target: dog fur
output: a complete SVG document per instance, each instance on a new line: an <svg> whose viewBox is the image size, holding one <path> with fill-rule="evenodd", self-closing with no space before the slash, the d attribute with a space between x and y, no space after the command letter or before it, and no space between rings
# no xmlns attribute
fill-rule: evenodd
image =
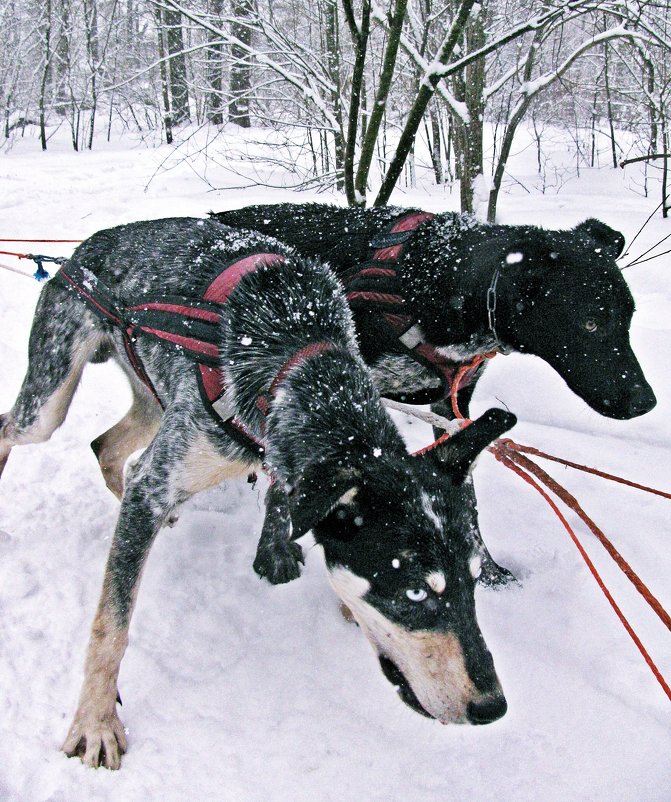
<svg viewBox="0 0 671 802"><path fill-rule="evenodd" d="M116 298L142 304L161 293L199 299L199 288L233 260L254 252L277 253L283 260L244 275L221 310L220 355L230 410L265 446L265 459L274 481L267 499L269 511L257 554L257 570L272 577L297 573L301 552L294 540L311 529L323 549L332 585L378 654L383 671L411 707L442 722L488 723L505 714L506 701L476 619L468 516L462 511L469 498L466 480L472 461L485 446L514 423L514 415L493 409L441 446L419 457L411 456L385 410L357 347L352 319L339 283L324 266L295 256L290 249L264 235L230 229L210 220L169 219L131 224L97 233L77 249L69 263L90 271ZM165 343L139 333L134 346L164 408L158 405L129 362L120 328L94 314L78 294L59 281L50 281L42 291L31 332L27 373L13 409L0 419L0 469L14 446L46 440L63 421L87 360L112 357L124 368L135 398L128 415L94 443L109 484L121 497L121 505L89 644L79 704L62 750L89 765L117 769L128 744L117 711L117 679L143 566L153 540L181 503L197 492L259 464L259 451L231 440L206 409L196 387L194 364L188 356ZM127 458L141 446L146 449L134 461Z"/></svg>
<svg viewBox="0 0 671 802"><path fill-rule="evenodd" d="M634 300L615 261L624 248L624 236L594 218L571 229L556 231L536 227L481 224L468 214L442 213L421 224L405 245L399 266L401 292L409 312L422 329L428 342L448 352L458 362L503 346L505 350L533 354L547 361L562 377L570 389L601 415L627 420L650 411L657 401L629 344L629 330L634 308ZM336 207L328 204L283 204L252 206L211 215L226 225L247 227L275 236L305 255L323 260L340 276L370 257L370 241L401 215L414 210L391 207L365 209ZM382 395L399 397L398 382L406 394L424 386L432 380L400 354L382 350L379 333L355 312L354 317L364 358L371 367ZM501 269L496 291L496 338L487 319L487 295L496 268ZM473 384L460 397L462 412L467 413Z"/></svg>
<svg viewBox="0 0 671 802"><path fill-rule="evenodd" d="M543 358L562 376L569 388L601 415L624 420L644 414L656 406L655 396L629 344L629 330L635 303L616 262L624 247L623 235L593 218L569 230L554 231L532 226L491 225L478 222L471 216L448 212L421 223L405 243L397 268L399 285L394 291L403 296L404 310L422 331L425 341L457 364L492 351L529 353ZM249 227L280 238L304 256L317 258L329 264L339 276L346 277L371 257L372 242L402 216L417 210L388 207L366 209L337 207L326 204L257 205L211 215L227 225ZM362 354L382 395L402 401L415 394L434 390L434 411L452 418L452 407L440 398L438 377L409 355L396 338L381 330L379 318L364 309L353 309ZM479 532L475 495L465 507L472 516L470 528L482 559L481 581L488 585L506 582L513 576L491 558ZM482 364L474 380L457 392L460 411L467 416L472 395L486 363Z"/></svg>

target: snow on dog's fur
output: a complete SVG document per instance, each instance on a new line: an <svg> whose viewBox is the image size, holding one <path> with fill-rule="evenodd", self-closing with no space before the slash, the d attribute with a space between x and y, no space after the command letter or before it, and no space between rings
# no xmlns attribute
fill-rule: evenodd
<svg viewBox="0 0 671 802"><path fill-rule="evenodd" d="M548 230L535 226L489 225L468 216L449 212L424 221L404 244L398 267L399 290L407 311L422 330L425 340L459 361L500 348L540 356L560 374L572 390L601 415L624 420L641 415L655 407L655 397L629 344L629 330L634 309L634 300L615 261L625 247L623 235L593 218L569 230ZM367 209L341 208L326 204L283 204L253 206L212 215L225 225L249 227L277 237L304 255L321 259L340 276L370 258L371 242L395 220L413 210L389 207ZM432 379L397 346L380 336L370 315L354 313L363 356L373 369L381 393L392 396L406 395L431 384ZM497 270L495 324L488 312L488 296ZM473 390L472 384L460 400L464 414Z"/></svg>
<svg viewBox="0 0 671 802"><path fill-rule="evenodd" d="M383 406L357 348L350 312L338 282L324 266L294 256L289 249L263 235L229 229L213 221L172 219L132 224L97 233L78 248L59 279L50 281L42 291L31 332L28 370L14 407L0 419L0 467L4 466L13 446L46 440L63 421L87 359L115 358L131 381L135 400L126 418L94 442L110 488L121 494L121 506L90 641L80 701L63 749L90 765L118 768L127 742L117 711L117 680L144 561L159 529L172 518L176 507L196 492L259 463L259 450L231 438L206 407L197 383L198 364L177 348L134 329L130 355L122 309L147 307L155 297L179 296L185 305L202 300L201 290L227 267L252 254L278 255L241 278L220 310L219 355L227 390L226 407L265 447L265 460L274 480L268 495L268 511L255 563L258 572L278 582L297 574L302 550L293 540L311 529L324 552L333 587L353 613L379 657L382 668L406 702L420 712L443 722L489 723L504 715L507 705L476 619L470 543L461 508L470 502L465 480L475 456L514 422L514 415L493 409L442 446L420 457L411 456ZM62 277L79 269L88 277L84 291L105 288L122 320L114 322L93 312ZM163 410L140 379L130 360L142 365Z"/></svg>
<svg viewBox="0 0 671 802"><path fill-rule="evenodd" d="M569 230L546 230L536 226L489 225L453 212L430 216L414 210L388 207L366 209L341 208L326 204L285 204L252 206L212 215L226 225L251 227L281 239L303 255L326 261L340 277L351 277L364 263L374 268L365 280L368 291L393 294L403 302L398 309L414 323L411 331L456 366L491 351L515 351L540 356L562 376L569 388L600 414L623 421L643 414L655 407L656 399L631 348L628 335L635 303L616 262L625 244L623 235L593 218ZM384 323L384 301L376 309L358 305L353 311L361 350L382 395L399 400L441 401L442 383L436 371L428 369ZM392 225L411 213L423 220L405 240L391 280L382 275L387 265L369 261ZM470 512L474 543L482 558L482 582L503 582L511 575L494 562L480 538L474 500L464 508ZM483 364L478 375L457 393L460 410L465 416ZM451 406L438 402L436 411L451 418Z"/></svg>

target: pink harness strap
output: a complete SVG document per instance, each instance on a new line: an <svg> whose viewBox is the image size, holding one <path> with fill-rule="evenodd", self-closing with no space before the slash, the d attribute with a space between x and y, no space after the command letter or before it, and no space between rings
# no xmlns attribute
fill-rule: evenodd
<svg viewBox="0 0 671 802"><path fill-rule="evenodd" d="M407 238L394 243L394 235L410 234L423 223L436 217L430 212L411 212L397 220L385 234L373 239L374 250L369 261L348 278L348 285L352 285L347 294L348 301L355 306L361 304L378 309L379 316L389 327L406 352L439 375L443 383L443 397L448 398L453 392L466 386L475 378L482 361L462 363L447 358L433 345L425 341L423 335L412 316L404 312L405 299L398 291L396 265L402 256ZM380 279L379 289L362 288L356 284L361 278L366 288L365 279ZM384 243L375 249L376 239ZM387 287L396 291L385 291ZM384 239L391 240L388 245Z"/></svg>

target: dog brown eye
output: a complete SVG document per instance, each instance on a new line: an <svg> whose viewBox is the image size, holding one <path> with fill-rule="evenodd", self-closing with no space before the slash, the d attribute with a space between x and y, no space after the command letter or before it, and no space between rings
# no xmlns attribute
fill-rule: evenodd
<svg viewBox="0 0 671 802"><path fill-rule="evenodd" d="M597 330L598 326L596 322L596 321L589 319L585 322L584 327L587 331L591 333Z"/></svg>
<svg viewBox="0 0 671 802"><path fill-rule="evenodd" d="M426 591L418 588L419 589L410 589L406 590L406 594L407 598L414 602L420 602L425 600L428 595Z"/></svg>

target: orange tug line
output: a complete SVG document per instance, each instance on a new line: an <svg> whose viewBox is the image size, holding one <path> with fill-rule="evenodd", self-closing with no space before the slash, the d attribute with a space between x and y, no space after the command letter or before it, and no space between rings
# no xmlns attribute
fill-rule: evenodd
<svg viewBox="0 0 671 802"><path fill-rule="evenodd" d="M575 533L555 503L537 481L516 463L516 457L533 466L533 472L544 482L549 479L548 486L555 484L545 472L529 460L521 455L506 451L497 443L489 449L501 463L518 475L538 491L553 510L565 528L604 595L627 632L630 636L666 695L671 702L671 690L655 663L626 617L614 599ZM659 604L648 590L646 594L637 587L652 606L647 594ZM589 520L584 512L578 507L580 517L584 520ZM668 620L668 615L662 610L664 615ZM645 587L639 578L641 585Z"/></svg>

